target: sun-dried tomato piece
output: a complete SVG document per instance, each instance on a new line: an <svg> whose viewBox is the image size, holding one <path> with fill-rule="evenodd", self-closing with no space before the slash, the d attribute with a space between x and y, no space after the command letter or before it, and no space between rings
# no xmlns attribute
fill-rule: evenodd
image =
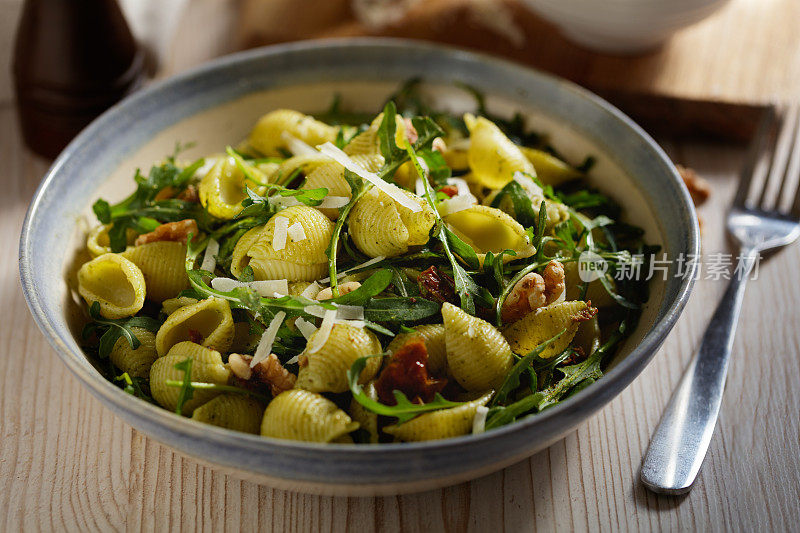
<svg viewBox="0 0 800 533"><path fill-rule="evenodd" d="M140 235L135 242L136 246L153 242L164 241L173 241L186 243L188 239L188 235L191 234L196 238L199 232L197 222L193 219L186 219L184 220L161 224L152 232Z"/></svg>
<svg viewBox="0 0 800 533"><path fill-rule="evenodd" d="M430 298L442 303L446 302L457 303L453 279L443 274L435 266L431 266L420 274L417 281L422 295Z"/></svg>
<svg viewBox="0 0 800 533"><path fill-rule="evenodd" d="M457 186L453 185L446 185L442 187L437 191L448 195L451 198L457 195L459 191Z"/></svg>
<svg viewBox="0 0 800 533"><path fill-rule="evenodd" d="M196 344L202 344L203 340L204 340L203 336L198 330L190 329L188 330L189 340L192 342Z"/></svg>
<svg viewBox="0 0 800 533"><path fill-rule="evenodd" d="M392 391L397 390L403 392L413 403L424 403L432 401L437 392L441 392L447 383L447 379L435 379L429 376L427 366L428 354L427 349L423 341L417 338L413 338L397 350L392 356L375 383L376 391L381 402L387 405L396 405L396 400Z"/></svg>

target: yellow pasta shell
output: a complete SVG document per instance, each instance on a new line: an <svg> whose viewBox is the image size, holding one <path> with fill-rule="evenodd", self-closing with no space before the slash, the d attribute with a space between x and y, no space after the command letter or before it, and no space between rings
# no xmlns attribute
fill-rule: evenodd
<svg viewBox="0 0 800 533"><path fill-rule="evenodd" d="M243 209L241 202L248 197L245 191L245 176L243 172L237 165L233 157L227 156L220 158L202 179L199 185L198 190L201 203L212 216L226 220L231 219Z"/></svg>
<svg viewBox="0 0 800 533"><path fill-rule="evenodd" d="M517 354L524 355L535 349L538 345L559 333L562 329L567 328L566 332L554 342L546 347L540 355L541 358L549 358L559 354L569 345L578 330L579 322L572 320L575 315L586 308L587 304L582 301L565 301L547 306L536 310L526 315L521 319L504 328L503 333L512 348Z"/></svg>
<svg viewBox="0 0 800 533"><path fill-rule="evenodd" d="M254 228L244 234L235 247L233 252L231 270L235 276L239 277L244 267L249 264L253 268L255 280L286 279L293 281L311 281L322 277L327 269L328 258L326 252L333 233L334 224L318 210L307 206L294 206L281 211L272 217L265 226ZM286 217L289 221L289 225L299 222L303 227L306 239L296 242L287 236L285 248L276 251L273 246L273 239L277 217Z"/></svg>
<svg viewBox="0 0 800 533"><path fill-rule="evenodd" d="M498 209L483 205L478 205L447 215L444 219L452 231L475 250L482 265L486 253L490 251L496 254L506 249L515 250L516 256L503 256L504 262L531 256L535 252L535 248L531 243L522 225L504 212Z"/></svg>
<svg viewBox="0 0 800 533"><path fill-rule="evenodd" d="M415 331L408 333L402 333L395 336L386 348L386 352L391 354L404 345L410 340L414 338L419 338L425 343L428 354L428 369L431 374L438 376L442 376L446 374L447 357L447 353L445 341L445 328L443 324L428 324L414 327Z"/></svg>
<svg viewBox="0 0 800 533"><path fill-rule="evenodd" d="M350 198L352 194L351 188L344 177L344 167L337 162L328 160L328 162L318 166L309 173L305 182L301 188L306 189L324 188L328 189L328 196ZM367 170L376 173L383 165L384 159L380 154L356 154L350 157ZM333 220L339 217L339 208L321 208L321 212Z"/></svg>
<svg viewBox="0 0 800 533"><path fill-rule="evenodd" d="M194 304L187 305L179 308L171 314L158 330L156 337L156 347L160 356L164 355L175 345L183 341L191 340L193 333L199 334L202 339L202 345L222 352L228 351L233 340L235 331L234 324L229 304L223 299L212 297Z"/></svg>
<svg viewBox="0 0 800 533"><path fill-rule="evenodd" d="M286 109L278 109L262 116L251 132L248 138L249 144L265 156L274 157L282 155L281 149L287 149L287 144L281 134L285 132L313 147L329 141L334 141L337 135L338 128L328 125L298 111Z"/></svg>
<svg viewBox="0 0 800 533"><path fill-rule="evenodd" d="M112 225L98 225L88 234L86 244L89 254L94 258L107 253L111 253L110 241L108 233ZM126 231L126 238L129 250L137 236L136 231L129 227Z"/></svg>
<svg viewBox="0 0 800 533"><path fill-rule="evenodd" d="M357 429L359 425L331 401L319 394L301 389L295 389L281 393L275 397L266 408L261 425L261 436L293 440L324 443L336 440Z"/></svg>
<svg viewBox="0 0 800 533"><path fill-rule="evenodd" d="M197 303L199 300L189 297L184 296L167 299L162 302L162 312L167 315L170 315L180 308L188 305Z"/></svg>
<svg viewBox="0 0 800 533"><path fill-rule="evenodd" d="M123 372L127 372L130 377L140 377L144 378L148 377L151 365L159 357L155 347L155 335L151 332L145 329L132 326L131 330L141 344L136 350L132 349L127 339L123 335L116 341L110 352L109 357L112 363Z"/></svg>
<svg viewBox="0 0 800 533"><path fill-rule="evenodd" d="M186 251L186 245L179 242L165 241L160 241L139 245L121 254L138 266L145 279L147 299L159 303L176 296L190 285L185 269Z"/></svg>
<svg viewBox="0 0 800 533"><path fill-rule="evenodd" d="M300 359L305 358L306 364L301 365L295 387L316 392L330 392L338 393L348 391L347 372L357 359L364 356L382 353L381 345L374 333L364 328L359 328L342 324L335 324L332 329L326 341L320 349L313 353L303 352ZM381 366L381 357L370 358L360 376L359 382L363 383L373 378ZM315 332L308 343L313 343L313 338L320 332Z"/></svg>
<svg viewBox="0 0 800 533"><path fill-rule="evenodd" d="M379 439L378 422L378 418L377 414L367 409L354 399L352 398L349 409L349 413L353 420L359 423L361 429L367 431L370 437L369 443L378 443ZM364 393L370 398L377 401L378 399L377 392L374 385L374 381L370 381L363 388Z"/></svg>
<svg viewBox="0 0 800 533"><path fill-rule="evenodd" d="M197 382L211 383L223 385L227 383L230 377L230 371L222 362L221 354L217 351L188 341L184 341L174 345L165 356L159 358L152 365L150 371L150 385L152 396L159 404L167 409L174 411L177 406L180 393L180 387L167 385L168 380L182 381L184 377L184 370L175 369L175 365L182 362L188 358L193 360L191 371L191 380ZM184 404L182 414L189 414L197 407L207 402L220 393L212 390L194 390L192 398Z"/></svg>
<svg viewBox="0 0 800 533"><path fill-rule="evenodd" d="M585 299L591 302L593 307L611 307L617 305L616 301L612 298L602 285L601 281L598 279L588 283ZM580 296L580 286L582 282L579 276L578 262L569 262L564 264L565 270L566 300L577 300ZM615 281L611 278L610 283L615 287Z"/></svg>
<svg viewBox="0 0 800 533"><path fill-rule="evenodd" d="M97 301L100 307L100 313L104 318L117 319L132 316L138 312L143 307L146 291L145 279L140 269L131 261L120 255L112 253L108 253L99 256L83 265L78 272L78 292L90 306Z"/></svg>
<svg viewBox="0 0 800 533"><path fill-rule="evenodd" d="M265 407L258 400L239 394L229 393L219 395L195 409L192 415L193 420L237 431L255 434L259 433Z"/></svg>
<svg viewBox="0 0 800 533"><path fill-rule="evenodd" d="M379 129L383 119L383 113L379 113L372 121L369 127L364 131L355 136L343 149L346 154L352 157L358 155L379 155L380 153L378 134Z"/></svg>
<svg viewBox="0 0 800 533"><path fill-rule="evenodd" d="M424 200L407 191L402 191L421 206L421 211L415 213L398 203L383 192L372 188L353 206L348 221L350 235L358 249L371 257L385 256L391 257L400 255L408 251L409 246L423 245L428 241L430 231L436 221L435 213Z"/></svg>
<svg viewBox="0 0 800 533"><path fill-rule="evenodd" d="M488 322L468 314L458 307L446 302L442 307L447 355L447 368L458 383L468 391L483 391L500 386L513 364L513 357L508 343L501 333Z"/></svg>
<svg viewBox="0 0 800 533"><path fill-rule="evenodd" d="M519 147L509 140L495 124L483 117L475 117L466 113L464 120L470 132L470 146L468 152L468 158L469 166L474 177L481 185L493 189L499 189L512 180L515 172L535 172L534 167L521 151Z"/></svg>
<svg viewBox="0 0 800 533"><path fill-rule="evenodd" d="M537 177L546 185L556 186L570 180L581 178L583 174L560 159L544 151L527 147L520 147L521 151L534 167Z"/></svg>
<svg viewBox="0 0 800 533"><path fill-rule="evenodd" d="M471 433L477 408L486 404L491 398L494 392L490 390L477 399L460 406L422 414L403 424L395 424L386 427L382 430L402 441L420 441L435 440L465 435Z"/></svg>

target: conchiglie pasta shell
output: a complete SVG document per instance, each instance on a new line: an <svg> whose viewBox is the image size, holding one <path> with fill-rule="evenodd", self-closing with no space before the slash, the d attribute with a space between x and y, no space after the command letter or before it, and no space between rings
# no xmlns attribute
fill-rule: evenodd
<svg viewBox="0 0 800 533"><path fill-rule="evenodd" d="M205 300L179 308L170 315L158 331L156 337L156 347L160 356L164 355L175 345L183 341L191 340L194 333L203 338L201 345L223 352L228 351L234 338L235 328L229 305L226 300L211 297Z"/></svg>
<svg viewBox="0 0 800 533"><path fill-rule="evenodd" d="M127 339L123 335L116 341L110 352L109 357L112 363L123 372L127 373L132 377L140 377L144 378L148 377L151 365L159 357L155 347L155 335L151 332L145 329L132 326L131 330L140 343L139 348L132 349Z"/></svg>
<svg viewBox="0 0 800 533"><path fill-rule="evenodd" d="M118 254L106 253L84 264L78 272L78 292L90 306L95 302L99 303L101 315L106 318L117 319L128 317L134 315L143 307L146 291L145 279L141 271L133 262Z"/></svg>
<svg viewBox="0 0 800 533"><path fill-rule="evenodd" d="M402 441L420 441L435 440L465 435L471 433L477 408L486 404L491 398L493 391L489 391L477 399L460 406L422 414L405 423L388 426L382 430Z"/></svg>
<svg viewBox="0 0 800 533"><path fill-rule="evenodd" d="M428 359L427 366L430 373L436 376L444 376L446 373L447 357L447 353L445 341L445 328L443 324L427 324L414 327L415 332L397 334L388 345L385 350L390 354L392 354L409 341L415 338L421 339L425 344L428 354Z"/></svg>
<svg viewBox="0 0 800 533"><path fill-rule="evenodd" d="M346 154L352 157L358 155L379 155L380 153L378 134L379 129L383 119L383 113L379 113L373 120L368 128L354 137L343 149ZM402 119L398 120L399 123Z"/></svg>
<svg viewBox="0 0 800 533"><path fill-rule="evenodd" d="M218 396L196 408L192 415L192 419L198 421L232 430L255 434L259 433L265 407L257 400L240 394L226 393Z"/></svg>
<svg viewBox="0 0 800 533"><path fill-rule="evenodd" d="M458 383L468 391L481 391L499 387L513 364L513 357L508 343L501 333L488 322L468 314L458 307L446 302L442 307L447 355L447 368Z"/></svg>
<svg viewBox="0 0 800 533"><path fill-rule="evenodd" d="M86 246L92 258L97 257L106 253L111 253L110 240L108 233L112 225L101 225L94 227L87 237ZM136 231L129 227L126 231L126 238L129 250L137 237Z"/></svg>
<svg viewBox="0 0 800 533"><path fill-rule="evenodd" d="M330 392L339 393L348 391L347 372L357 359L364 356L382 353L381 345L374 333L364 328L358 328L342 324L335 324L332 329L326 342L318 351L311 353L304 351L301 356L301 365L295 387L316 392ZM373 378L381 366L381 357L370 358L360 376L359 382L363 383ZM314 335L309 342L313 343Z"/></svg>
<svg viewBox="0 0 800 533"><path fill-rule="evenodd" d="M520 147L521 151L534 167L537 177L546 185L556 186L570 180L577 179L582 177L582 173L558 158L544 151L526 147Z"/></svg>
<svg viewBox="0 0 800 533"><path fill-rule="evenodd" d="M582 301L565 301L540 308L526 315L521 319L504 328L503 333L514 351L521 355L527 354L543 342L553 337L566 327L566 332L554 342L546 347L540 355L541 358L549 358L559 354L569 345L576 333L580 323L572 319L575 315L586 308L587 304Z"/></svg>
<svg viewBox="0 0 800 533"><path fill-rule="evenodd" d="M261 425L261 436L301 441L326 443L336 440L357 429L359 425L331 401L319 394L301 389L295 389L281 393L275 397L266 408Z"/></svg>
<svg viewBox="0 0 800 533"><path fill-rule="evenodd" d="M366 430L370 437L369 443L378 443L379 439L378 422L378 418L377 414L367 409L356 400L352 399L350 405L349 412L353 420L359 423L361 429ZM370 381L363 389L365 394L370 398L377 401L378 400L377 391L374 385L374 381Z"/></svg>
<svg viewBox="0 0 800 533"><path fill-rule="evenodd" d="M326 251L333 233L334 224L316 209L306 206L292 206L273 216L265 226L253 229L245 233L234 248L231 270L235 276L239 277L244 267L248 264L253 268L255 280L284 279L291 281L311 281L323 276L327 268L328 259ZM299 222L305 231L306 239L294 242L288 235L284 249L275 251L273 244L276 217L287 217L290 225Z"/></svg>
<svg viewBox="0 0 800 533"><path fill-rule="evenodd" d="M175 365L182 362L188 358L193 360L191 371L191 380L197 382L211 383L223 385L227 383L230 377L230 371L222 362L221 354L217 351L188 341L184 341L174 345L165 356L161 357L154 362L150 370L150 385L152 396L159 404L167 409L174 411L177 406L180 393L180 387L167 385L168 380L182 381L184 377L184 370L175 369ZM192 398L184 404L182 414L189 414L197 407L207 402L220 393L212 390L195 390Z"/></svg>
<svg viewBox="0 0 800 533"><path fill-rule="evenodd" d="M312 146L335 140L339 128L328 125L300 112L287 109L280 109L267 113L261 117L249 135L248 140L250 145L264 155L269 157L282 156L280 149L286 149L286 143L281 134L286 132L296 138Z"/></svg>
<svg viewBox="0 0 800 533"><path fill-rule="evenodd" d="M328 160L328 162L318 166L308 174L302 189L309 189L324 188L328 189L328 196L350 198L352 194L351 188L344 176L344 167L337 162ZM357 154L350 157L368 171L377 172L383 164L384 158L379 154ZM332 220L338 218L340 209L332 208L323 208L319 210Z"/></svg>
<svg viewBox="0 0 800 533"><path fill-rule="evenodd" d="M158 241L137 246L121 254L138 266L145 279L147 299L159 303L176 296L190 285L185 267L186 251L186 245L179 242L165 241Z"/></svg>
<svg viewBox="0 0 800 533"><path fill-rule="evenodd" d="M199 299L183 296L181 297L172 298L162 301L162 312L168 316L170 315L180 308L188 305L197 303Z"/></svg>
<svg viewBox="0 0 800 533"><path fill-rule="evenodd" d="M531 256L535 252L535 248L531 243L522 225L501 210L483 205L478 205L447 215L444 219L452 231L475 250L482 265L486 253L491 251L495 254L507 249L514 250L517 256L503 256L504 262Z"/></svg>
<svg viewBox="0 0 800 533"><path fill-rule="evenodd" d="M421 208L420 212L415 213L395 201L381 191L373 188L361 198L353 207L348 220L350 236L357 247L364 253L372 257L384 256L391 257L400 255L408 251L409 246L423 245L428 241L430 231L436 220L434 212L424 200L406 191L403 191L408 197L418 202Z"/></svg>
<svg viewBox="0 0 800 533"><path fill-rule="evenodd" d="M212 216L226 220L231 219L243 209L241 202L248 197L245 191L245 174L237 165L233 157L226 156L220 158L202 179L199 185L199 195L201 203Z"/></svg>
<svg viewBox="0 0 800 533"><path fill-rule="evenodd" d="M467 127L470 131L470 146L468 152L468 160L471 171L475 179L484 186L493 189L501 188L513 179L514 173L519 171L533 173L534 167L521 151L519 147L509 140L495 124L483 117L476 117L468 114L464 117Z"/></svg>

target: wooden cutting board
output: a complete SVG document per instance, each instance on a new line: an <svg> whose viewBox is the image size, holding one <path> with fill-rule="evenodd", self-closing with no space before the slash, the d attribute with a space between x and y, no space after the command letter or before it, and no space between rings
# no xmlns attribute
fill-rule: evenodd
<svg viewBox="0 0 800 533"><path fill-rule="evenodd" d="M765 105L800 97L800 0L734 0L710 18L677 34L660 49L641 56L622 57L599 54L582 48L563 38L557 29L539 18L515 0L501 0L500 7L508 10L523 38L517 44L507 37L508 32L492 29L485 22L485 12L475 8L476 3L484 6L492 0L423 0L415 4L402 20L380 31L369 31L352 13L349 0L314 2L290 0L242 0L237 34L239 47L249 47L291 40L321 37L372 35L416 38L480 50L502 56L566 77L606 97L654 131L682 134L710 134L724 139L744 140L748 138Z"/></svg>

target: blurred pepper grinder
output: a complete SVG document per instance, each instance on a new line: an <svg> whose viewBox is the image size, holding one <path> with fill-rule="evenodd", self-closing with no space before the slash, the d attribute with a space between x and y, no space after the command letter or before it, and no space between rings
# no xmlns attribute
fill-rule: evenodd
<svg viewBox="0 0 800 533"><path fill-rule="evenodd" d="M52 159L93 119L140 85L144 79L144 54L135 41L116 0L26 0L16 36L13 68L18 112L24 141L33 151Z"/></svg>

